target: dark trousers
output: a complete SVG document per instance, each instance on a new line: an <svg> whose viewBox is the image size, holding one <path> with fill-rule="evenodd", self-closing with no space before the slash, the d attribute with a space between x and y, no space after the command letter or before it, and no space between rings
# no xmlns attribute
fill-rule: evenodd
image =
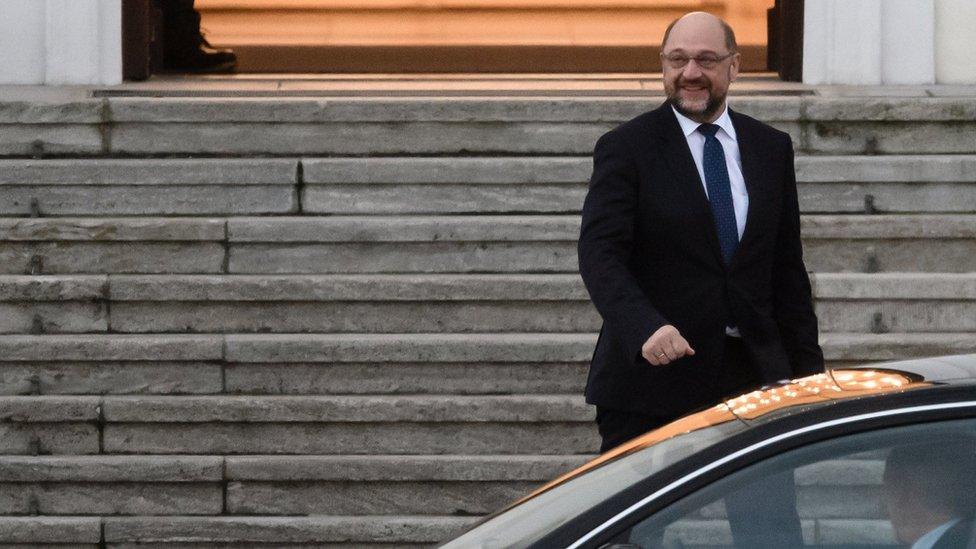
<svg viewBox="0 0 976 549"><path fill-rule="evenodd" d="M735 546L739 548L765 547L778 548L803 546L799 519L796 509L796 495L792 471L783 474L778 474L754 483L727 495L724 499ZM712 385L708 399L711 404L759 387L762 379L751 365L746 349L739 338L726 337L722 371ZM600 452L605 452L629 440L677 419L675 416L656 416L598 406L596 420L602 441Z"/></svg>

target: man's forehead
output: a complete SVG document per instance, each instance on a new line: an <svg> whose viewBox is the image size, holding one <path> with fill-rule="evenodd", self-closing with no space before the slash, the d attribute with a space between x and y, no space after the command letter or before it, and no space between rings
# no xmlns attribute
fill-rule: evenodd
<svg viewBox="0 0 976 549"><path fill-rule="evenodd" d="M694 17L680 20L674 25L668 38L666 46L669 51L680 49L687 52L696 53L710 52L715 53L724 51L726 42L724 30L718 20L704 17Z"/></svg>

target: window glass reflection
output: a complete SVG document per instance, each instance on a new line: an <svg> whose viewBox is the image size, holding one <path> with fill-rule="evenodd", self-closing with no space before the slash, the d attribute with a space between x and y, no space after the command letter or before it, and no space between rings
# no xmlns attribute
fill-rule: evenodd
<svg viewBox="0 0 976 549"><path fill-rule="evenodd" d="M972 520L976 509L976 420L966 419L893 428L831 439L776 456L735 473L651 516L621 534L615 541L649 549L679 548L700 549L771 547L792 547L951 549L976 547Z"/></svg>

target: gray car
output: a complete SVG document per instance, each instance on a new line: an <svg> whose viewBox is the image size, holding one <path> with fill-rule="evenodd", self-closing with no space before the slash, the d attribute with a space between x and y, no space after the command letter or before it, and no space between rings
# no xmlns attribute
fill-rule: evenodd
<svg viewBox="0 0 976 549"><path fill-rule="evenodd" d="M642 549L792 547L868 548L921 547L928 549L976 548L973 516L976 511L976 355L916 360L834 370L745 394L688 416L632 440L539 489L488 518L441 547L449 549L500 548Z"/></svg>

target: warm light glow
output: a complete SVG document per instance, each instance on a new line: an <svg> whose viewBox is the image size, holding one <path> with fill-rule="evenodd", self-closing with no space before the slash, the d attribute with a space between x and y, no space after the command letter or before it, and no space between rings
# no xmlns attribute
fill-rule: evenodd
<svg viewBox="0 0 976 549"><path fill-rule="evenodd" d="M196 0L210 43L223 46L268 45L312 46L358 45L570 45L658 45L669 22L687 11L705 10L724 18L735 28L739 45L766 45L766 10L774 5L772 0L354 0Z"/></svg>
<svg viewBox="0 0 976 549"><path fill-rule="evenodd" d="M791 381L789 384L764 391L754 391L729 400L725 403L736 415L746 419L752 419L778 409L828 400L900 390L926 384L897 373L872 370L835 370L828 373L819 374Z"/></svg>

